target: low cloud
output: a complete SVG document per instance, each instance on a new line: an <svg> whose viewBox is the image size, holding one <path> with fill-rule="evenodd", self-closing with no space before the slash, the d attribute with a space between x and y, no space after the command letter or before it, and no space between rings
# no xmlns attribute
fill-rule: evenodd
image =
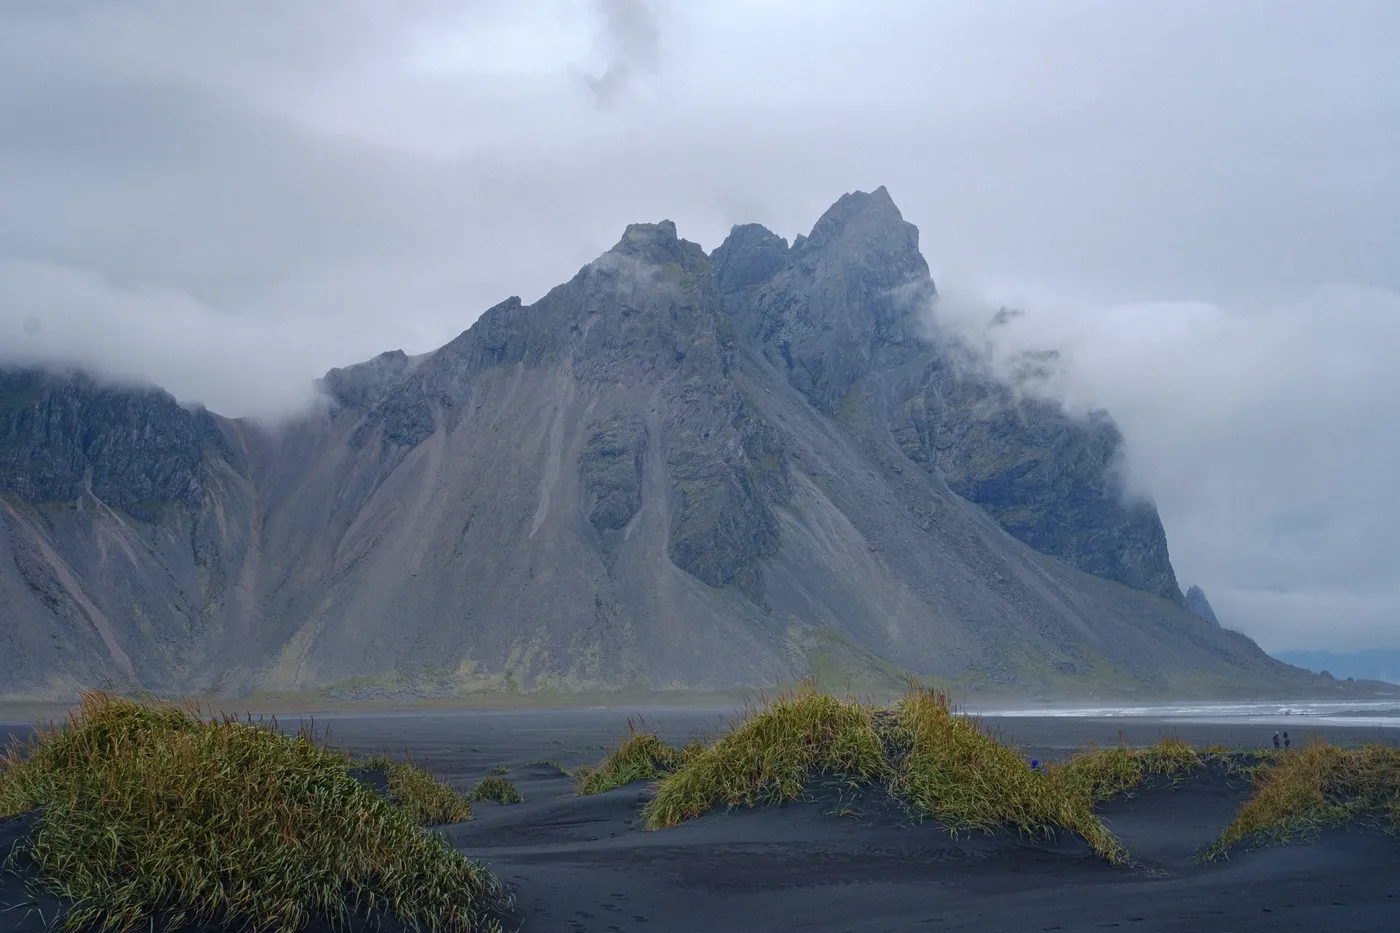
<svg viewBox="0 0 1400 933"><path fill-rule="evenodd" d="M305 409L313 399L313 382L304 376L307 352L324 326L316 319L286 319L269 323L219 312L177 289L148 286L121 288L92 273L46 262L0 259L0 293L7 298L0 316L0 363L74 367L113 381L160 386L182 400L197 399L217 411L237 410L255 418L274 419Z"/></svg>
<svg viewBox="0 0 1400 933"><path fill-rule="evenodd" d="M1097 306L1025 291L977 294L948 288L933 308L937 326L974 350L985 366L1032 394L1057 400L1073 413L1108 408L1124 432L1128 489L1154 498L1162 515L1179 578L1203 586L1224 623L1248 632L1275 650L1314 645L1321 629L1336 649L1367 647L1388 629L1400 598L1391 568L1400 566L1400 486L1400 436L1394 415L1400 380L1392 355L1400 343L1400 294L1382 289L1335 286L1312 289L1283 303L1245 310L1201 302L1145 302ZM1027 361L1040 350L1059 351L1031 379L1024 378ZM1020 313L997 314L1005 306Z"/></svg>
<svg viewBox="0 0 1400 933"><path fill-rule="evenodd" d="M1188 0L1166 5L1011 2L994 4L713 2L526 0L200 4L137 0L129 3L0 3L0 361L74 362L156 383L225 414L271 416L303 406L318 375L394 348L416 354L440 346L509 294L530 302L614 245L627 223L674 219L682 236L713 249L735 223L759 222L792 238L844 192L885 185L913 224L951 314L956 290L1028 311L998 334L1006 349L1060 347L1063 356L1038 389L1077 407L1108 406L1129 434L1132 482L1159 502L1183 580L1202 583L1224 619L1272 646L1336 647L1396 637L1394 457L1387 447L1396 377L1380 360L1395 346L1393 292L1400 291L1400 84L1394 81L1392 6Z"/></svg>
<svg viewBox="0 0 1400 933"><path fill-rule="evenodd" d="M595 44L605 64L597 73L581 72L581 76L593 99L601 107L609 107L626 91L636 75L654 72L660 60L660 25L656 11L649 0L593 0L600 22Z"/></svg>

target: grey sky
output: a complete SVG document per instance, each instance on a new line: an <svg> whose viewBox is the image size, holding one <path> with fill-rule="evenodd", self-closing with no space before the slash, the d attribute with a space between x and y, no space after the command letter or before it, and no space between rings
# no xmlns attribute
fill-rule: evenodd
<svg viewBox="0 0 1400 933"><path fill-rule="evenodd" d="M672 218L686 237L713 249L733 223L759 221L792 238L843 192L886 184L921 239L945 300L939 319L978 337L987 309L1007 300L1028 313L997 336L999 357L1028 346L1062 346L1068 362L1054 390L1074 405L1107 405L1125 427L1132 481L1158 500L1182 580L1202 583L1222 618L1273 649L1400 644L1400 378L1393 363L1400 341L1400 5L1392 2L924 2L670 2L247 0L240 2L13 0L0 7L0 356L81 362L115 375L149 379L228 414L274 415L306 402L309 381L327 369L398 346L415 353L444 343L507 294L533 300L615 242L627 222Z"/></svg>

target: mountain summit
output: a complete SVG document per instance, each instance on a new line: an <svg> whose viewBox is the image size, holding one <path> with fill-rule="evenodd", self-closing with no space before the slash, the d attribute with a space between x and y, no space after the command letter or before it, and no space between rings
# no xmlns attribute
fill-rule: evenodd
<svg viewBox="0 0 1400 933"><path fill-rule="evenodd" d="M913 227L882 188L844 195L793 244L758 225L740 226L710 255L666 222L630 225L616 245L533 305L504 300L444 348L415 358L396 351L325 375L326 410L275 431L180 406L165 393L107 388L83 376L30 372L0 374L0 629L10 696L56 695L107 677L162 691L322 690L339 697L450 695L482 690L728 689L818 673L860 684L895 682L904 671L973 688L1015 693L1123 689L1198 693L1306 689L1321 681L1269 658L1249 640L1186 612L1155 508L1120 496L1112 470L1122 439L1106 414L1081 421L958 366L924 318L936 292Z"/></svg>
<svg viewBox="0 0 1400 933"><path fill-rule="evenodd" d="M1198 585L1191 585L1185 593L1185 605L1192 613L1213 625L1220 626L1219 621L1204 591Z"/></svg>

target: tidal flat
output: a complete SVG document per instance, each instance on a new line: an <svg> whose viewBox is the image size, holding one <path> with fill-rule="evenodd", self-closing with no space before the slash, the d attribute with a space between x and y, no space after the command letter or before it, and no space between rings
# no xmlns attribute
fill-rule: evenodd
<svg viewBox="0 0 1400 933"><path fill-rule="evenodd" d="M1035 839L1007 831L953 835L935 821L915 821L882 791L816 783L803 800L754 809L721 807L671 828L651 832L642 826L642 809L652 797L651 783L642 780L595 796L578 796L568 771L595 764L627 737L630 725L653 732L675 746L720 736L743 711L729 708L338 713L313 718L326 741L359 756L405 756L464 793L487 776L505 776L522 792L523 804L475 803L473 820L442 828L457 850L488 865L515 897L505 928L526 931L765 931L1064 930L1392 930L1400 910L1400 840L1375 828L1329 828L1290 842L1237 848L1207 863L1197 857L1232 821L1255 790L1251 774L1210 766L1178 778L1153 777L1095 810L1133 855L1126 864L1110 865L1074 833ZM1243 752L1270 745L1274 731L1286 728L1299 745L1319 733L1337 747L1400 743L1400 728L1261 716L1253 719L1050 715L985 716L982 722L1029 757L1058 761L1087 746L1151 745L1166 737ZM19 910L0 914L0 930L43 930L39 916ZM0 736L29 734L27 723L0 723ZM312 719L283 714L278 723L291 732Z"/></svg>

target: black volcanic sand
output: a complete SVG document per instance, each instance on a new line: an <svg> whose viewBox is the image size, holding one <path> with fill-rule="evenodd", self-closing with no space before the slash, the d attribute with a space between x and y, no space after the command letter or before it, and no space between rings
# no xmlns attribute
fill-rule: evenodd
<svg viewBox="0 0 1400 933"><path fill-rule="evenodd" d="M935 823L913 824L878 790L854 795L816 787L807 802L756 810L717 812L672 829L652 833L640 829L640 809L650 795L644 782L593 797L575 797L569 779L539 759L552 759L565 767L594 762L625 734L626 710L343 714L317 720L335 744L363 754L404 752L462 789L501 766L527 797L524 805L475 804L476 820L443 829L460 850L489 864L513 890L520 908L513 922L521 931L764 931L1013 931L1125 929L1163 931L1400 930L1400 840L1377 832L1331 830L1308 842L1235 852L1230 859L1202 866L1193 857L1228 824L1251 791L1248 780L1213 767L1177 784L1158 778L1098 809L1103 819L1136 855L1132 866L1109 867L1074 836L1032 841L1009 834L952 837ZM1020 740L1030 755L1059 758L1090 741L1110 745L1121 727L1132 744L1149 744L1168 734L1193 742L1254 749L1271 740L1275 726L1187 725L1135 720L1038 718L1000 721L1004 738ZM730 710L649 711L643 724L675 743L716 733ZM1395 730L1327 728L1328 740L1345 745L1400 739ZM13 821L0 824L0 854L23 828ZM13 876L0 882L0 900L22 892ZM1301 723L1288 729L1298 740L1311 730ZM9 917L0 913L0 931L16 929Z"/></svg>

